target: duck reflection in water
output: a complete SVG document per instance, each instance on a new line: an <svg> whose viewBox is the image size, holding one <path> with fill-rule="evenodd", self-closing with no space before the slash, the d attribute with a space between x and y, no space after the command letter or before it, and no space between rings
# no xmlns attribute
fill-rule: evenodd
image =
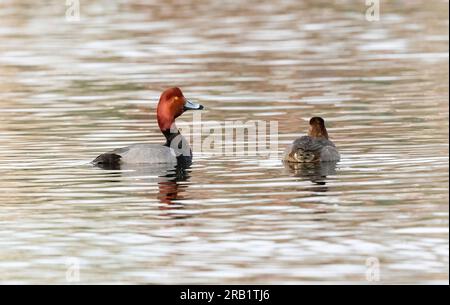
<svg viewBox="0 0 450 305"><path fill-rule="evenodd" d="M337 162L329 162L307 163L296 163L284 162L285 170L291 175L296 177L305 178L301 180L308 180L317 185L322 186L326 186L327 176L335 175L336 173ZM321 191L326 191L329 189L325 187Z"/></svg>
<svg viewBox="0 0 450 305"><path fill-rule="evenodd" d="M177 208L181 208L182 206L179 201L185 199L181 194L189 187L185 184L181 184L178 182L186 182L190 179L188 168L177 167L172 170L168 171L165 176L159 176L158 183L159 191L158 198L160 202L167 205L160 208L163 209L173 209L174 201L178 201Z"/></svg>
<svg viewBox="0 0 450 305"><path fill-rule="evenodd" d="M185 199L182 194L184 193L188 186L185 184L180 184L180 182L186 182L190 179L189 170L190 166L173 165L169 164L152 165L148 165L104 164L106 165L96 166L106 170L113 170L114 177L129 178L133 178L151 183L157 182L159 190L157 196L159 201L165 205L158 207L162 210L170 210L183 208L179 201ZM119 180L114 181L119 183Z"/></svg>

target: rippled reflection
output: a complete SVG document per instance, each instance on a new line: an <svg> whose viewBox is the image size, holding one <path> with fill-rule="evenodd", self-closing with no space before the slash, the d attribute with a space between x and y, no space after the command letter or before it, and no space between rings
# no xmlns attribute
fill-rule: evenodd
<svg viewBox="0 0 450 305"><path fill-rule="evenodd" d="M327 176L336 175L336 169L338 162L330 162L308 163L298 163L284 162L285 169L292 175L296 177L304 178L310 181L315 184L325 186L326 184Z"/></svg>
<svg viewBox="0 0 450 305"><path fill-rule="evenodd" d="M366 259L374 257L380 259L382 283L448 283L448 135L448 2L435 0L383 1L380 22L367 22L364 17L366 8L364 1L268 0L230 1L226 0L112 1L101 0L81 1L81 22L66 22L64 1L0 0L0 283L66 283L66 258L75 257L81 261L81 283L228 284L366 283ZM206 156L194 148L194 162L187 171L165 168L98 169L89 164L98 154L135 143L165 143L155 121L156 102L163 88L180 86L186 95L206 106L201 116L205 122L266 120L278 122L280 144L270 152L281 156L284 147L307 131L309 117L320 116L326 119L330 135L343 157L336 166L329 164L284 167L280 159L267 160L245 156ZM185 114L181 121L191 122L190 114Z"/></svg>
<svg viewBox="0 0 450 305"><path fill-rule="evenodd" d="M111 165L108 164L104 165L98 165L96 166L104 170L111 171L107 176L111 178L119 178L116 180L109 180L109 182L115 182L120 183L125 180L130 182L130 186L132 189L134 183L145 183L152 184L156 183L158 185L159 191L157 198L166 206L160 207L163 209L171 208L172 205L176 205L176 209L181 206L181 202L184 198L182 195L187 189L190 176L189 171L189 167L185 168L170 164L158 164L154 165L150 164L117 164ZM184 184L180 186L179 182L184 182Z"/></svg>

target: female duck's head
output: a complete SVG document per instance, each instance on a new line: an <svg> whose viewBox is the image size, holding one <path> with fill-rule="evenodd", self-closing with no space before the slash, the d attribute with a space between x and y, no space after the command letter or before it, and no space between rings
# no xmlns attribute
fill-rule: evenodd
<svg viewBox="0 0 450 305"><path fill-rule="evenodd" d="M312 119L311 117L309 124L310 124L309 129L309 136L314 137L323 137L327 139L328 139L328 133L326 128L324 119L320 117L313 117Z"/></svg>

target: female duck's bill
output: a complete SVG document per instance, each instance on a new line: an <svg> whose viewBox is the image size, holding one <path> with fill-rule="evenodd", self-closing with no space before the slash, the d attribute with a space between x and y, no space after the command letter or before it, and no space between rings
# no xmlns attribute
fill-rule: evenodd
<svg viewBox="0 0 450 305"><path fill-rule="evenodd" d="M309 123L309 131L307 136L304 136L297 139L285 149L284 161L295 163L310 163L317 162L340 161L340 155L334 143L329 138L324 119L320 117L312 117Z"/></svg>
<svg viewBox="0 0 450 305"><path fill-rule="evenodd" d="M165 145L149 144L135 144L128 147L120 148L114 150L103 154L97 157L92 163L104 168L120 168L120 164L175 164L182 167L186 167L190 165L192 161L192 151L187 141L180 133L175 124L175 120L186 111L191 110L201 110L205 107L201 105L187 100L179 88L171 88L164 91L160 98L157 109L157 117L158 125L166 140Z"/></svg>

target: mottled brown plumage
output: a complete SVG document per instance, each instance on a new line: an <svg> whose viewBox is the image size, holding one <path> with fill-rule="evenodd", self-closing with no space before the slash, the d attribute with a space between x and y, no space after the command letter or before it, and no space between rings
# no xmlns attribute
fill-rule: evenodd
<svg viewBox="0 0 450 305"><path fill-rule="evenodd" d="M287 147L285 152L284 161L296 163L310 163L317 162L338 161L340 160L340 156L333 142L329 140L328 133L325 126L325 121L319 117L313 117L310 121L308 136L303 136L295 140L292 144Z"/></svg>

